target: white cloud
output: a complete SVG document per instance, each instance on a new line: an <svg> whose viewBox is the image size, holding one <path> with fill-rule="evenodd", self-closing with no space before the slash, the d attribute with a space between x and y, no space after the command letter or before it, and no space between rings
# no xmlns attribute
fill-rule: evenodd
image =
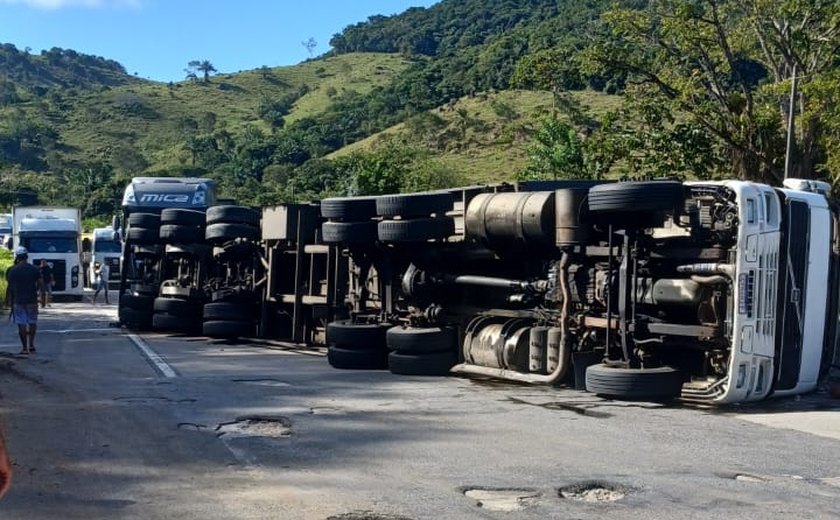
<svg viewBox="0 0 840 520"><path fill-rule="evenodd" d="M139 7L141 0L0 0L0 5L5 4L13 4L24 5L39 9L50 10L56 10L68 7L101 8L102 7Z"/></svg>

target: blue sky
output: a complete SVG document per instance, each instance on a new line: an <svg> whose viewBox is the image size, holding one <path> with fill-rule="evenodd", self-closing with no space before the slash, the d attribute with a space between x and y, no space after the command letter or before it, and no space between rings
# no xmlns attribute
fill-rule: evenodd
<svg viewBox="0 0 840 520"><path fill-rule="evenodd" d="M378 14L389 15L399 13L410 7L426 7L435 4L435 0L28 0L0 0L0 42L14 44L20 49L31 47L33 54L55 46L117 60L124 65L128 73L159 81L184 80L184 70L189 61L207 59L221 72L234 72L266 66L293 65L309 56L302 43L312 37L317 42L316 55L328 51L330 38L346 26Z"/></svg>

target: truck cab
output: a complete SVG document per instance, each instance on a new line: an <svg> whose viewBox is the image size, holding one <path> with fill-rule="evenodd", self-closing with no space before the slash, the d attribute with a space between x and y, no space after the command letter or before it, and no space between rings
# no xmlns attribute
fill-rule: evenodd
<svg viewBox="0 0 840 520"><path fill-rule="evenodd" d="M99 265L107 264L109 268L109 277L108 281L109 287L115 287L119 285L120 275L120 259L122 252L122 244L118 233L111 227L94 229L90 236L90 261L87 267L88 272L86 278L91 288L96 278L96 266Z"/></svg>
<svg viewBox="0 0 840 520"><path fill-rule="evenodd" d="M17 207L13 211L13 247L24 246L29 253L29 259L32 264L37 266L45 259L52 269L55 283L52 289L54 296L66 295L81 301L83 294L80 212L77 208Z"/></svg>

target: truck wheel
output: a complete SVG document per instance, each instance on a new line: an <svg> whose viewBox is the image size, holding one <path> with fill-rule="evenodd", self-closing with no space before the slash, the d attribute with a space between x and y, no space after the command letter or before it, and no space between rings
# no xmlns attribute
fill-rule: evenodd
<svg viewBox="0 0 840 520"><path fill-rule="evenodd" d="M201 211L187 209L173 208L162 209L160 220L161 224L177 225L182 226L204 226L206 219L205 213Z"/></svg>
<svg viewBox="0 0 840 520"><path fill-rule="evenodd" d="M206 224L210 225L219 223L242 224L250 226L259 227L260 223L260 214L252 209L247 207L239 206L223 205L221 206L215 206L208 208L206 215Z"/></svg>
<svg viewBox="0 0 840 520"><path fill-rule="evenodd" d="M241 321L250 322L254 320L254 311L250 306L243 304L219 302L220 303L209 303L204 305L203 312L203 317L205 321Z"/></svg>
<svg viewBox="0 0 840 520"><path fill-rule="evenodd" d="M458 347L457 332L454 328L442 328L438 327L418 328L396 326L387 330L386 339L388 349L404 354L426 354L438 352L456 352Z"/></svg>
<svg viewBox="0 0 840 520"><path fill-rule="evenodd" d="M639 369L618 367L602 364L587 366L586 375L586 391L603 396L624 399L639 399L668 400L680 396L683 380L682 372L669 366L647 369Z"/></svg>
<svg viewBox="0 0 840 520"><path fill-rule="evenodd" d="M153 309L155 313L165 313L177 316L192 316L199 315L201 306L200 302L171 298L157 298L154 300Z"/></svg>
<svg viewBox="0 0 840 520"><path fill-rule="evenodd" d="M216 338L225 338L232 339L242 337L249 337L254 335L255 331L255 327L252 322L219 320L204 321L202 329L205 336Z"/></svg>
<svg viewBox="0 0 840 520"><path fill-rule="evenodd" d="M377 241L377 222L370 220L369 221L353 222L326 222L322 224L322 238L324 243L337 243L349 244L372 243Z"/></svg>
<svg viewBox="0 0 840 520"><path fill-rule="evenodd" d="M215 223L207 226L205 234L206 240L212 242L225 242L237 239L259 240L260 230L249 225L224 223Z"/></svg>
<svg viewBox="0 0 840 520"><path fill-rule="evenodd" d="M119 303L119 308L127 308L141 310L149 310L153 309L155 297L150 295L136 295L128 293L125 293L120 296Z"/></svg>
<svg viewBox="0 0 840 520"><path fill-rule="evenodd" d="M376 200L376 211L379 216L390 217L400 216L405 218L416 217L427 217L433 214L442 214L453 209L454 203L454 195L448 192L423 193L379 196Z"/></svg>
<svg viewBox="0 0 840 520"><path fill-rule="evenodd" d="M160 226L159 239L165 243L172 243L189 244L200 243L204 241L204 231L201 227L194 226L180 225L164 224Z"/></svg>
<svg viewBox="0 0 840 520"><path fill-rule="evenodd" d="M416 242L447 238L455 233L454 219L448 217L436 218L426 217L406 220L384 220L378 223L378 239L383 242Z"/></svg>
<svg viewBox="0 0 840 520"><path fill-rule="evenodd" d="M322 218L341 221L362 221L371 219L377 215L377 197L335 197L322 200L320 207Z"/></svg>
<svg viewBox="0 0 840 520"><path fill-rule="evenodd" d="M126 242L134 244L154 244L158 243L160 239L159 232L159 228L130 227L126 233Z"/></svg>
<svg viewBox="0 0 840 520"><path fill-rule="evenodd" d="M344 320L340 321L335 321L327 324L326 333L326 341L328 345L350 350L385 350L386 344L386 332L391 324L368 324L354 323L349 320Z"/></svg>
<svg viewBox="0 0 840 520"><path fill-rule="evenodd" d="M395 374L406 375L433 376L445 376L449 374L449 370L457 363L457 356L455 352L442 352L419 355L406 354L395 352L391 352L388 357L388 365L391 372Z"/></svg>
<svg viewBox="0 0 840 520"><path fill-rule="evenodd" d="M157 312L153 314L152 323L152 328L156 330L189 334L195 332L195 328L196 321L189 317Z"/></svg>
<svg viewBox="0 0 840 520"><path fill-rule="evenodd" d="M661 211L673 210L683 204L685 197L683 185L679 182L671 181L637 181L602 184L591 187L588 196L588 203L590 212L601 213L647 213Z"/></svg>
<svg viewBox="0 0 840 520"><path fill-rule="evenodd" d="M353 350L330 346L327 352L327 358L329 363L332 367L340 369L361 370L381 370L386 369L388 364L387 355L387 351L380 349L375 349Z"/></svg>
<svg viewBox="0 0 840 520"><path fill-rule="evenodd" d="M155 229L159 227L161 223L161 219L159 215L150 213L132 213L128 216L127 223L127 228L136 227L151 229Z"/></svg>

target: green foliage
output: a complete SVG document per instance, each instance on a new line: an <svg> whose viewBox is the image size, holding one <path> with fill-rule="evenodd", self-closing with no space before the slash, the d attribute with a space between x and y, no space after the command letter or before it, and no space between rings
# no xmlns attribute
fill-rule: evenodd
<svg viewBox="0 0 840 520"><path fill-rule="evenodd" d="M729 171L739 177L774 182L781 180L784 162L783 136L788 112L785 92L795 67L801 76L803 94L797 112L807 115L801 126L795 175L808 177L813 175L825 144L826 119L813 107L826 105L826 99L816 99L814 94L825 92L816 86L836 69L840 54L836 41L840 36L840 5L836 2L812 2L804 0L766 0L698 2L691 0L668 0L648 3L638 8L618 6L606 12L603 18L609 37L593 43L582 57L589 73L627 73L630 82L636 86L627 96L636 102L637 113L644 117L645 108L655 104L670 114L686 114L692 128L702 129L729 158ZM676 137L690 137L693 132L683 132Z"/></svg>

